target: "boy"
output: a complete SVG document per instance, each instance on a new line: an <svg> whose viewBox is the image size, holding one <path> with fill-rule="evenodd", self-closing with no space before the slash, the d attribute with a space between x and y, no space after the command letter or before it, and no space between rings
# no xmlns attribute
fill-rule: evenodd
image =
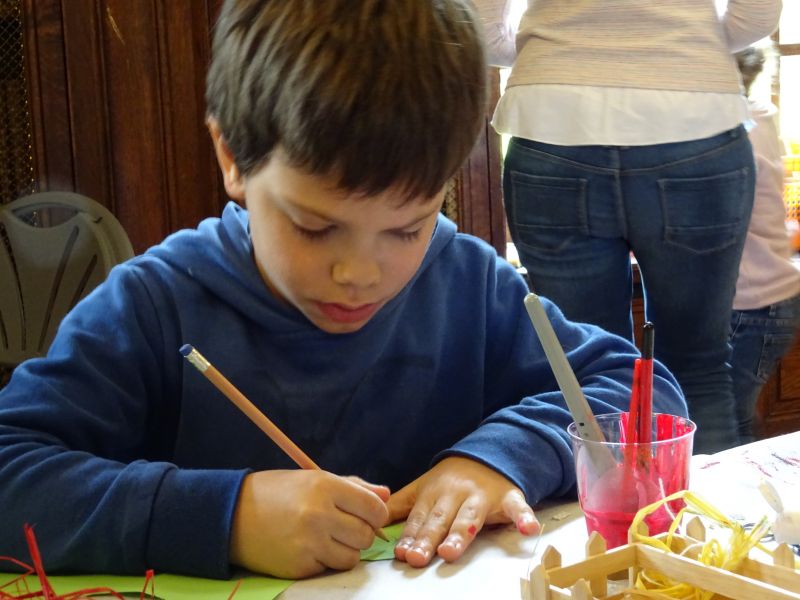
<svg viewBox="0 0 800 600"><path fill-rule="evenodd" d="M530 506L546 496L567 494L576 483L566 428L571 420L523 306L526 284L482 241L456 233L454 225L439 214L444 185L470 151L485 108L484 55L468 0L381 2L373 0L231 0L224 5L217 28L207 86L209 126L228 194L248 209L229 204L221 217L182 232L119 268L65 319L47 357L21 365L0 397L0 554L23 556L22 523L34 523L47 569L141 573L145 569L227 578L233 565L283 577L304 577L329 569L351 569L380 526L408 518L395 555L413 566L424 566L436 555L456 561L485 523L513 522L524 535L539 528ZM593 327L568 323L549 302L547 309L595 413L620 410L628 403L634 347ZM177 353L183 343L192 343L324 470L303 472ZM685 405L673 377L658 365L655 382L657 409L685 415Z"/></svg>

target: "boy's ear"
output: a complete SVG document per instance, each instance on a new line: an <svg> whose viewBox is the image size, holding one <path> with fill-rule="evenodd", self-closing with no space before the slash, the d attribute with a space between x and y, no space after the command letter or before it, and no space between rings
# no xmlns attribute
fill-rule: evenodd
<svg viewBox="0 0 800 600"><path fill-rule="evenodd" d="M218 123L212 116L207 119L207 126L213 142L217 159L223 175L225 188L226 192L231 199L244 203L245 195L245 190L244 179L241 175L234 159L232 152L225 141Z"/></svg>

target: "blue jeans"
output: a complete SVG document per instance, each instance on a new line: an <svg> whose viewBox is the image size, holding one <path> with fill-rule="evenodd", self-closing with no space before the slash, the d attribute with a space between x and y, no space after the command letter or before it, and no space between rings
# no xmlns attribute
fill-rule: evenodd
<svg viewBox="0 0 800 600"><path fill-rule="evenodd" d="M750 144L743 126L720 134L695 141L634 147L596 146L558 146L517 138L511 139L504 165L504 200L510 231L534 291L553 300L574 321L594 323L628 339L633 339L631 310L632 280L630 253L636 255L642 277L646 318L655 324L655 355L675 374L686 396L691 418L698 424L694 452L711 453L738 444L730 368L729 323L739 264L753 202L755 168Z"/></svg>
<svg viewBox="0 0 800 600"><path fill-rule="evenodd" d="M749 310L734 310L731 319L731 344L733 348L731 363L732 367L733 385L740 442L745 444L755 440L753 429L753 416L760 390L775 370L777 362L792 345L800 325L800 295L759 309Z"/></svg>

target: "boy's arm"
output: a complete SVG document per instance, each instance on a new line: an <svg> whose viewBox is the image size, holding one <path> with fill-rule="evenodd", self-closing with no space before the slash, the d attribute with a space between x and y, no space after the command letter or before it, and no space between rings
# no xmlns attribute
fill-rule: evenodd
<svg viewBox="0 0 800 600"><path fill-rule="evenodd" d="M532 506L548 496L559 496L570 492L576 484L572 451L566 429L572 419L537 336L525 311L522 299L527 292L524 282L505 277L501 270L498 279L497 291L489 301L487 328L490 333L487 358L487 393L486 418L480 427L438 456L460 455L471 458L496 469L519 487ZM597 414L628 410L634 360L640 354L633 344L594 326L569 322L554 304L542 298L548 316L593 412ZM675 378L657 360L654 364L654 411L687 415L686 404Z"/></svg>
<svg viewBox="0 0 800 600"><path fill-rule="evenodd" d="M513 522L522 534L532 534L539 528L530 507L547 496L562 495L574 488L575 476L572 451L566 430L572 419L522 303L528 287L506 262L500 260L497 271L489 274L486 313L486 417L477 429L437 456L432 469L398 492L388 501L392 519L408 516L406 526L394 554L414 566L425 566L435 553L450 561L459 558L484 523ZM592 326L568 323L554 305L543 298L547 313L595 415L628 409L633 364L638 352L632 344ZM656 411L686 415L686 406L675 380L660 363L654 363L654 402Z"/></svg>
<svg viewBox="0 0 800 600"><path fill-rule="evenodd" d="M164 460L171 455L181 396L177 379L182 368L180 355L167 356L162 349L170 345L158 313L164 311L169 317L169 307L163 303L156 312L153 300L127 266L113 271L108 282L93 292L64 320L47 358L23 363L0 394L0 533L0 554L28 560L23 534L23 523L33 524L47 569L141 574L147 568L222 577L229 572L227 545L231 517L244 471L179 469Z"/></svg>

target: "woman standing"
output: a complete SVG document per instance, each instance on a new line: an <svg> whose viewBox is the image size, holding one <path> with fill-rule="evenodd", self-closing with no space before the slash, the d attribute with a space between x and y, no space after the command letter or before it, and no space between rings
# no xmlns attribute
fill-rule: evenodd
<svg viewBox="0 0 800 600"><path fill-rule="evenodd" d="M666 0L657 3L638 0L530 0L516 32L507 23L510 0L479 0L493 64L514 66L493 119L496 130L512 135L504 165L505 206L511 234L535 291L555 301L570 319L594 323L632 340L631 294L632 290L631 251L638 262L644 290L646 318L654 323L657 332L655 355L673 371L687 396L691 417L698 423L695 452L715 452L738 444L730 369L729 322L739 264L753 201L755 171L751 147L742 123L747 120L747 110L733 53L774 31L780 16L781 0L730 0L726 12L718 17L713 0Z"/></svg>

